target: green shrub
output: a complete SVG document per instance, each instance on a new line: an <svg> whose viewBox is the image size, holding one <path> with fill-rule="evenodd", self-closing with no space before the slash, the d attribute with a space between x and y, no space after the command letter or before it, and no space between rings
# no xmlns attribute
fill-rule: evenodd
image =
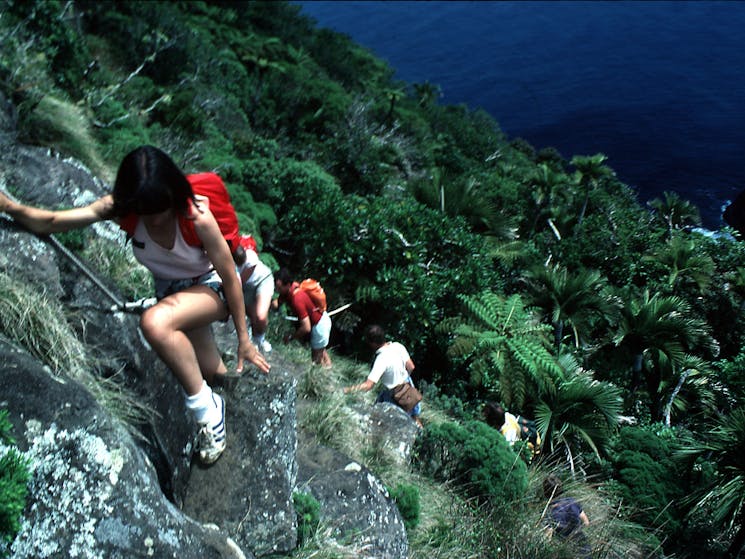
<svg viewBox="0 0 745 559"><path fill-rule="evenodd" d="M397 485L394 489L388 488L388 492L396 503L398 509L403 519L406 529L411 530L417 527L419 523L420 509L420 496L418 487L411 484L402 483Z"/></svg>
<svg viewBox="0 0 745 559"><path fill-rule="evenodd" d="M683 485L686 481L680 466L673 461L672 441L648 427L627 426L620 430L618 438L614 441L611 459L613 466L613 477L616 483L611 485L615 492L631 510L631 519L645 526L657 528L664 527L665 533L674 534L682 528L683 513L678 507L678 502L685 492Z"/></svg>
<svg viewBox="0 0 745 559"><path fill-rule="evenodd" d="M528 484L527 467L512 450L502 435L481 421L469 421L462 425L454 422L446 422L430 425L418 439L416 460L419 467L423 472L438 481L456 481L469 495L497 502L512 501L518 499L525 493Z"/></svg>
<svg viewBox="0 0 745 559"><path fill-rule="evenodd" d="M26 485L30 475L27 460L14 448L7 448L3 444L13 444L14 440L10 435L12 425L7 417L7 410L0 410L0 417L0 557L6 557L10 546L20 528L20 517L25 507L28 489Z"/></svg>
<svg viewBox="0 0 745 559"><path fill-rule="evenodd" d="M312 538L318 528L320 520L320 504L310 493L293 492L293 502L297 514L298 534L298 546L301 546Z"/></svg>

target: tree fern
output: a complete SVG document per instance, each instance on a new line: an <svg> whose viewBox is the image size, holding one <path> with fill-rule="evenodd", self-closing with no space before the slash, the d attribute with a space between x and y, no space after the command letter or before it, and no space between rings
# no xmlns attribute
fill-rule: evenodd
<svg viewBox="0 0 745 559"><path fill-rule="evenodd" d="M448 323L452 328L453 340L448 350L450 355L466 358L472 382L499 397L507 406L522 407L530 394L551 393L554 389L555 380L561 373L548 349L550 327L539 322L532 309L526 307L518 294L506 298L491 292L486 292L475 296L460 296L464 306L464 315Z"/></svg>

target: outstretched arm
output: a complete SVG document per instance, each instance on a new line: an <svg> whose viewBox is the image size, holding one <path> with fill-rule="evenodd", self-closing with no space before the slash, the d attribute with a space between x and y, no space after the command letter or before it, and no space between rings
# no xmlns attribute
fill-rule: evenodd
<svg viewBox="0 0 745 559"><path fill-rule="evenodd" d="M0 191L0 212L6 213L28 230L38 234L47 234L81 228L96 222L110 218L113 206L113 199L111 195L107 195L86 206L67 210L49 210L26 205L14 201Z"/></svg>
<svg viewBox="0 0 745 559"><path fill-rule="evenodd" d="M352 392L361 391L367 392L371 390L376 384L367 378L365 381L359 384L343 388L344 393L348 393Z"/></svg>
<svg viewBox="0 0 745 559"><path fill-rule="evenodd" d="M223 289L234 324L238 338L237 370L242 372L244 360L248 360L264 372L268 372L270 367L262 355L250 341L246 324L244 300L241 283L231 254L214 217L208 209L193 213L194 226L208 256L222 280Z"/></svg>

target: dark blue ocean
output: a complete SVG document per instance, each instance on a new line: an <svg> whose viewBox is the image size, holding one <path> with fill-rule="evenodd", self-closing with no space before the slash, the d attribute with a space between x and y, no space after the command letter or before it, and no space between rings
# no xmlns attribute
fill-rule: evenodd
<svg viewBox="0 0 745 559"><path fill-rule="evenodd" d="M745 188L745 2L501 2L301 1L302 11L323 26L345 33L390 63L399 79L409 82L429 82L441 86L443 103L481 107L491 114L510 138L523 137L538 148L554 145L566 158L603 152L620 179L636 188L643 203L668 189L699 205L706 227L715 228L721 224L721 206Z"/></svg>

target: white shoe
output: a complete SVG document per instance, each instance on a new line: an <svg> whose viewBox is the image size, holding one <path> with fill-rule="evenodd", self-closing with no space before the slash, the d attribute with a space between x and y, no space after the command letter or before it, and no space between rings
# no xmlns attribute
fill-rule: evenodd
<svg viewBox="0 0 745 559"><path fill-rule="evenodd" d="M254 339L254 345L259 349L261 353L266 354L268 354L272 352L272 346L265 338L263 341L259 342Z"/></svg>
<svg viewBox="0 0 745 559"><path fill-rule="evenodd" d="M224 400L217 394L213 393L212 397L220 411L220 418L219 422L213 425L206 423L200 424L200 428L198 436L198 451L200 460L205 464L212 464L218 459L226 447L226 435L224 406Z"/></svg>

